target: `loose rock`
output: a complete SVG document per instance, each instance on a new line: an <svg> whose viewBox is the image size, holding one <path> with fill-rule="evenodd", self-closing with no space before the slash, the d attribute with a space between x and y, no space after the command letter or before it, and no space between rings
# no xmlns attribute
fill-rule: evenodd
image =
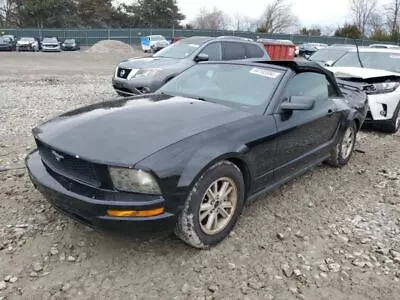
<svg viewBox="0 0 400 300"><path fill-rule="evenodd" d="M34 262L32 265L32 267L33 271L38 272L42 271L43 270L43 266L41 262L37 261L38 262Z"/></svg>

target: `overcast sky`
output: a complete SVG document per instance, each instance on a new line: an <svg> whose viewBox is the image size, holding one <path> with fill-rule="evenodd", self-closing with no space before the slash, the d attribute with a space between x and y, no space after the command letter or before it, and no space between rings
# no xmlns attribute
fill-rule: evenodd
<svg viewBox="0 0 400 300"><path fill-rule="evenodd" d="M335 26L349 19L349 0L292 0L293 6L293 12L299 17L301 24L309 26L312 25L327 26L331 25ZM238 13L253 18L258 18L261 14L265 7L271 0L186 0L177 0L182 12L186 15L188 21L192 20L196 15L199 9L203 7L210 8L216 7L233 16ZM381 3L388 1L386 0L377 0Z"/></svg>

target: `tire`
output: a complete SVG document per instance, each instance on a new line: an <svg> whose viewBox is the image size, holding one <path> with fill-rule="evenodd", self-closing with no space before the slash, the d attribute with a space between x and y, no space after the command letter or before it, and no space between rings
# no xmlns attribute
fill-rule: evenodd
<svg viewBox="0 0 400 300"><path fill-rule="evenodd" d="M221 161L208 169L197 181L190 192L183 209L178 217L175 233L178 237L190 246L201 249L206 249L219 243L226 238L234 227L243 209L245 198L245 187L242 173L238 167L232 163L227 161ZM226 202L219 198L220 192L223 193L223 186L232 191L225 196ZM211 197L212 193L217 196L218 198Z"/></svg>
<svg viewBox="0 0 400 300"><path fill-rule="evenodd" d="M389 133L395 133L399 130L400 126L400 103L399 103L396 109L392 118L379 126L378 127L379 130Z"/></svg>
<svg viewBox="0 0 400 300"><path fill-rule="evenodd" d="M358 128L355 122L352 122L346 129L342 136L340 138L338 142L335 146L332 152L331 157L325 162L330 166L339 168L345 166L349 161L352 155L355 146L357 133L358 132Z"/></svg>

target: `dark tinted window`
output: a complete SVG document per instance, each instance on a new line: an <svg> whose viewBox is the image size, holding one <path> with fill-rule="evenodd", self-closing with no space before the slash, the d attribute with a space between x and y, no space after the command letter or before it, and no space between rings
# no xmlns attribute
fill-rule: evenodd
<svg viewBox="0 0 400 300"><path fill-rule="evenodd" d="M264 52L263 51L260 47L260 46L252 44L246 44L247 54L247 58L260 58L264 56Z"/></svg>
<svg viewBox="0 0 400 300"><path fill-rule="evenodd" d="M314 98L317 101L323 101L328 99L328 81L325 76L321 74L310 72L304 72L297 75L291 79L285 91L285 97L287 101L291 96L306 96Z"/></svg>
<svg viewBox="0 0 400 300"><path fill-rule="evenodd" d="M244 45L244 43L228 42L224 42L222 43L223 47L223 60L238 60L245 59L246 57L246 49Z"/></svg>
<svg viewBox="0 0 400 300"><path fill-rule="evenodd" d="M206 46L201 52L202 53L207 54L209 57L209 61L220 61L221 59L221 45L219 42L215 42Z"/></svg>

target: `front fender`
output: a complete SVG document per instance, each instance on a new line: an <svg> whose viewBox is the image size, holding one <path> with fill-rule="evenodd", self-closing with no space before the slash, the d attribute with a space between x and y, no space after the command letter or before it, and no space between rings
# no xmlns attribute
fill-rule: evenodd
<svg viewBox="0 0 400 300"><path fill-rule="evenodd" d="M239 159L248 165L250 164L246 159L244 154L250 150L246 145L238 143L234 141L220 141L212 144L207 145L198 149L193 155L184 168L182 173L178 182L178 187L192 187L198 178L210 167L217 162L222 160L231 159Z"/></svg>

